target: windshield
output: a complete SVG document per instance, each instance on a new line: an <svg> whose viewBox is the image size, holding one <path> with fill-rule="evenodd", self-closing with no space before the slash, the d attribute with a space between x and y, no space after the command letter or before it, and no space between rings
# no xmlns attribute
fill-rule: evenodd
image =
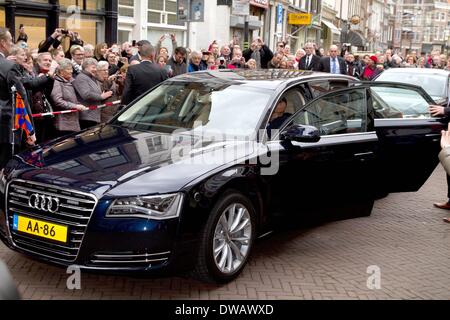
<svg viewBox="0 0 450 320"><path fill-rule="evenodd" d="M264 114L272 92L268 90L263 90L238 84L211 82L200 83L196 82L170 82L161 85L146 95L125 111L113 123L131 129L169 133L184 131L191 132L200 130L204 133L228 133L238 136L254 136L259 119Z"/></svg>
<svg viewBox="0 0 450 320"><path fill-rule="evenodd" d="M387 81L405 83L416 85L422 87L433 99L446 97L447 75L433 74L408 73L404 72L400 73L394 72L384 72L375 80L380 81Z"/></svg>

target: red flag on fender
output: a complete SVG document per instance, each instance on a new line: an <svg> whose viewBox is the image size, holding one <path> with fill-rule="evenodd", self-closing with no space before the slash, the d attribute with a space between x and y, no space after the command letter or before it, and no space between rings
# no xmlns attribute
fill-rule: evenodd
<svg viewBox="0 0 450 320"><path fill-rule="evenodd" d="M15 114L14 127L15 130L22 129L25 133L27 138L33 135L34 134L34 130L32 122L24 103L24 102L20 94L16 92Z"/></svg>

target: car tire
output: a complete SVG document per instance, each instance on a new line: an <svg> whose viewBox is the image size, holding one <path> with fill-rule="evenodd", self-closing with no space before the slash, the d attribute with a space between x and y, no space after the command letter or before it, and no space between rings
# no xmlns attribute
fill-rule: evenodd
<svg viewBox="0 0 450 320"><path fill-rule="evenodd" d="M194 277L204 282L217 283L225 283L234 280L241 273L249 258L255 237L256 231L255 209L252 203L247 197L235 190L230 190L223 195L215 204L201 234L197 262L194 272ZM233 220L230 223L230 215Z"/></svg>

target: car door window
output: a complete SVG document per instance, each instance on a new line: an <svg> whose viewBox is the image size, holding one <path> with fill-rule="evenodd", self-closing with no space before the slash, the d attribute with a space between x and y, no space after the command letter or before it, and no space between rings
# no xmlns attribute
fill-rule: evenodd
<svg viewBox="0 0 450 320"><path fill-rule="evenodd" d="M309 87L314 98L318 97L327 93L330 91L330 85L328 80L323 80L319 81L309 82Z"/></svg>
<svg viewBox="0 0 450 320"><path fill-rule="evenodd" d="M375 118L432 118L428 110L429 103L421 93L412 89L390 86L376 86L370 88L372 99L372 103L375 113Z"/></svg>
<svg viewBox="0 0 450 320"><path fill-rule="evenodd" d="M272 112L268 122L267 127L269 138L271 135L271 130L276 130L280 128L297 112L305 105L306 101L304 88L301 86L296 86L289 89L281 95Z"/></svg>
<svg viewBox="0 0 450 320"><path fill-rule="evenodd" d="M314 126L320 131L321 135L327 135L364 132L367 130L367 109L366 90L361 88L336 92L335 94L325 96L314 101L308 106L294 117L293 123L299 125L309 125Z"/></svg>
<svg viewBox="0 0 450 320"><path fill-rule="evenodd" d="M345 88L349 86L349 81L345 79L328 79L324 80L310 82L308 83L309 87L314 98L324 95L331 91Z"/></svg>

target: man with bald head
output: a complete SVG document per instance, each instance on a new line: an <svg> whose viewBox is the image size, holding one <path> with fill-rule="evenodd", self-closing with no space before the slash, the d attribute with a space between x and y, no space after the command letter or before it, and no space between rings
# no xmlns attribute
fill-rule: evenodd
<svg viewBox="0 0 450 320"><path fill-rule="evenodd" d="M338 56L338 48L336 45L332 45L329 50L329 55L330 56L324 57L320 60L318 71L320 71L335 74L346 74L346 66L345 62L342 57Z"/></svg>

